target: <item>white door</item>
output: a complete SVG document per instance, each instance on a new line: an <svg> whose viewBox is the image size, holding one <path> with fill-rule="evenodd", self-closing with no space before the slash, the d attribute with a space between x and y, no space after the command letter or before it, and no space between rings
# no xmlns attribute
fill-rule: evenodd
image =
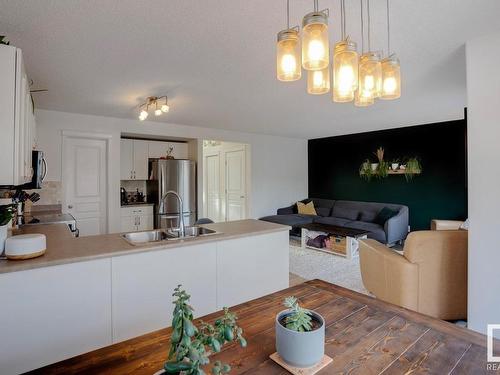
<svg viewBox="0 0 500 375"><path fill-rule="evenodd" d="M206 159L204 160L205 168L204 167L205 175L204 179L205 183L205 193L206 195L205 200L206 204L205 211L206 216L215 222L219 222L223 220L221 216L221 199L220 166L220 152L203 156Z"/></svg>
<svg viewBox="0 0 500 375"><path fill-rule="evenodd" d="M63 182L65 197L65 205L64 210L74 216L81 236L104 234L107 230L107 140L70 137L64 137Z"/></svg>
<svg viewBox="0 0 500 375"><path fill-rule="evenodd" d="M127 139L120 139L120 180L133 180L133 140Z"/></svg>
<svg viewBox="0 0 500 375"><path fill-rule="evenodd" d="M226 221L240 220L246 218L246 166L245 149L240 150L228 151L225 154L225 181L226 205L225 209L226 217Z"/></svg>

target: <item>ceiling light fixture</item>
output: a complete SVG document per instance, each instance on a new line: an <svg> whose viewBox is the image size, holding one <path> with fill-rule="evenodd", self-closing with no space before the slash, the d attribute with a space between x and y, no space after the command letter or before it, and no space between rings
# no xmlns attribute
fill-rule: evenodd
<svg viewBox="0 0 500 375"><path fill-rule="evenodd" d="M318 0L314 0L314 8L313 12L307 14L303 17L302 26L302 65L305 70L323 70L329 66L329 47L328 22L329 10L327 9L320 11L318 9Z"/></svg>
<svg viewBox="0 0 500 375"><path fill-rule="evenodd" d="M154 96L151 96L147 98L146 102L142 103L139 107L140 112L138 117L140 121L146 120L149 114L150 108L155 108L154 112L155 116L159 116L163 113L169 112L168 98L165 96L158 97Z"/></svg>
<svg viewBox="0 0 500 375"><path fill-rule="evenodd" d="M335 44L332 63L333 93L332 98L334 102L350 102L354 100L355 105L361 107L372 105L377 98L389 100L400 98L401 92L400 61L390 49L390 31L389 0L387 0L387 56L382 61L380 52L371 50L371 27L370 0L366 0L367 20L367 52L365 48L364 1L360 0L361 47L361 56L357 51L357 45L346 33L346 13L345 0L340 0L341 28L341 40ZM327 93L330 89L330 71L328 29L329 9L318 11L318 0L314 0L314 11L303 16L302 25L301 59L297 52L299 48L299 27L289 28L289 0L287 0L287 29L278 32L277 57L277 78L281 81L294 81L301 78L300 64L307 72L307 93L316 95Z"/></svg>
<svg viewBox="0 0 500 375"><path fill-rule="evenodd" d="M300 50L299 31L299 27L297 26L290 28L289 19L289 0L287 0L287 14L286 16L287 28L279 32L277 36L277 60L276 64L277 70L277 79L281 81L294 81L301 78L301 61Z"/></svg>
<svg viewBox="0 0 500 375"><path fill-rule="evenodd" d="M335 44L333 59L333 96L332 98L334 102L351 102L354 98L354 94L358 86L358 56L356 43L350 40L349 36L346 36L345 7L345 0L341 0L341 41Z"/></svg>
<svg viewBox="0 0 500 375"><path fill-rule="evenodd" d="M390 23L389 4L389 0L386 0L387 28L387 57L382 60L382 90L380 98L386 100L393 100L399 98L401 95L401 86L400 63L395 53L391 54L390 43Z"/></svg>

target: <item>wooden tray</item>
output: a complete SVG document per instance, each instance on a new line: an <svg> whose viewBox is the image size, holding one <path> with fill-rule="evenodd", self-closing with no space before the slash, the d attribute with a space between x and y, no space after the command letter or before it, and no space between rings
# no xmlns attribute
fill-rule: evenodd
<svg viewBox="0 0 500 375"><path fill-rule="evenodd" d="M317 364L311 367L307 368L303 368L293 367L285 363L276 351L275 353L271 354L270 358L289 372L294 375L313 375L315 374L330 364L333 360L329 356L325 355L321 361Z"/></svg>

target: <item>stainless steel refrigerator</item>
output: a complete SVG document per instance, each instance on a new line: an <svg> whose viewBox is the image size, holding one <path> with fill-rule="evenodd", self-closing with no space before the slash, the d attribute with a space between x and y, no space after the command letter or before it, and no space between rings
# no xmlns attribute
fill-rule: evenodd
<svg viewBox="0 0 500 375"><path fill-rule="evenodd" d="M179 226L179 217L180 209L178 199L171 193L163 202L162 199L167 191L172 190L178 193L183 202L183 211L184 223L186 226L193 225L197 218L196 197L196 162L189 160L177 160L151 159L149 163L149 178L147 182L147 191L148 201L154 203L154 222L155 228L170 228Z"/></svg>

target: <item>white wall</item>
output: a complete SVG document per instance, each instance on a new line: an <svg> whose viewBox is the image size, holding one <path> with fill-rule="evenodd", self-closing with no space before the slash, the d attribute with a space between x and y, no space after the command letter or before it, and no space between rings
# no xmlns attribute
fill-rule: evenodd
<svg viewBox="0 0 500 375"><path fill-rule="evenodd" d="M468 196L470 225L469 238L469 259L468 324L471 329L485 333L487 324L500 324L500 297L498 293L500 289L500 241L498 235L500 227L500 76L498 67L500 59L500 33L470 41L466 45L468 111ZM500 333L497 329L496 336L500 338Z"/></svg>
<svg viewBox="0 0 500 375"><path fill-rule="evenodd" d="M246 143L251 146L251 199L250 216L255 218L275 213L278 207L282 207L307 196L307 141L302 139L272 136L164 123L85 115L53 111L36 110L38 148L44 151L49 165L47 181L61 181L61 156L62 130L73 130L111 134L110 154L113 167L111 171L112 185L110 189L116 193L110 203L110 231L119 231L120 148L119 141L121 133L131 133L143 135L190 138L202 140L209 139ZM201 142L199 142L199 154L201 154Z"/></svg>

